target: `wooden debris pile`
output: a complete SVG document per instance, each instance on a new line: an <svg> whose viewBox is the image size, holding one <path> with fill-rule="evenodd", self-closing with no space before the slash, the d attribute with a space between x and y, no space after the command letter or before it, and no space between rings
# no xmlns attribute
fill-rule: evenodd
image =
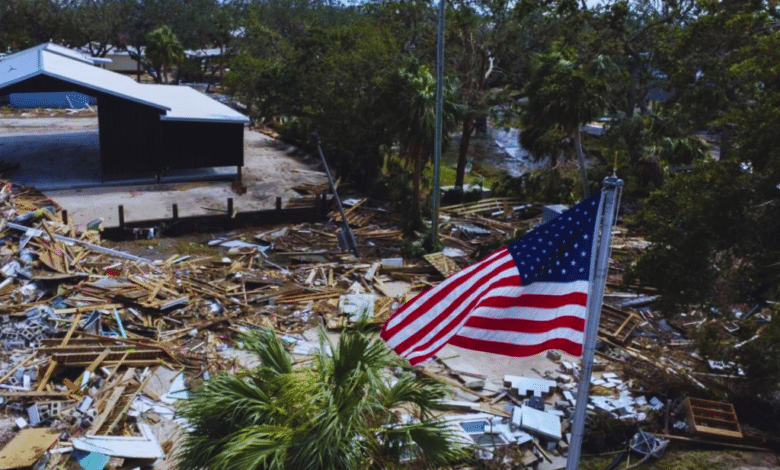
<svg viewBox="0 0 780 470"><path fill-rule="evenodd" d="M379 328L403 302L472 262L484 246L499 245L539 221L535 218L523 219L526 207L516 201L502 201L498 211L490 205L448 211L441 226L444 250L415 260L404 259L398 221L366 200L351 201L345 215L360 242L360 260L338 248L337 233L343 223L337 213L328 224L305 224L268 227L255 233L233 233L207 241L209 255L175 255L155 261L100 245L100 232L89 230L77 234L72 225L63 224L57 207L34 190L3 185L0 191L0 275L0 397L21 430L43 430L28 438L41 443L36 459L58 441L49 438L56 431L60 444L48 453L50 469L71 454L77 459L91 457L101 449L119 468L123 459L157 459L167 454L150 429L161 416L173 421L175 400L187 396L187 380L203 380L218 371L245 367L235 350L234 335L266 327L280 333L295 354L307 356L318 346L310 331L319 325L337 331L364 319ZM471 404L452 405L514 419L514 411L504 405L524 406L522 395L510 393L504 385L486 384L485 376L463 364L443 364L441 369L420 368L420 373L452 378ZM640 358L652 364L636 334L658 319L637 309L636 297L617 299L636 303L606 302L601 338L622 353L603 356L619 363ZM536 458L566 443L543 433L525 442L542 450L532 453ZM576 371L564 364L552 381L573 385ZM316 195L326 188L299 188ZM675 362L670 370L683 369Z"/></svg>
<svg viewBox="0 0 780 470"><path fill-rule="evenodd" d="M295 354L309 355L314 343L303 334L319 324L338 331L365 317L378 328L409 296L439 282L445 276L472 262L468 256L478 244L469 244L411 262L402 258L399 248L401 233L395 220L385 212L355 203L347 215L367 253L361 260L340 251L336 236L340 224L306 224L278 227L255 234L235 234L208 242L219 256L175 255L156 261L102 246L99 232L93 230L77 233L72 225L62 224L59 208L33 190L5 185L0 193L2 204L0 259L0 398L20 430L47 430L13 444L9 453L30 439L42 441L36 459L59 440L59 444L46 454L51 468L71 453L76 459L93 456L102 447L112 459L153 459L165 454L152 434L148 433L147 409L171 406L178 392L187 395L185 379L205 378L220 370L241 367L234 351L234 334L258 328L271 328L283 335ZM500 240L506 233L485 224L484 229ZM473 234L465 232L460 237L465 240ZM305 188L313 193L323 188ZM56 432L60 439L48 440Z"/></svg>

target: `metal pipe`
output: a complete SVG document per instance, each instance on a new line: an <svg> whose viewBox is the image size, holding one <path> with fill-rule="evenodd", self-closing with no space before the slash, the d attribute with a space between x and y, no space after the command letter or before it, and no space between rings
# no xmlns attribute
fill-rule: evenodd
<svg viewBox="0 0 780 470"><path fill-rule="evenodd" d="M337 191L336 187L329 170L329 167L326 161L319 142L319 137L317 133L312 133L311 138L312 142L316 145L318 152L324 166L331 189L337 202L338 209L341 215L344 226L345 233L347 237L347 242L354 253L355 257L359 258L359 253L356 241L350 227Z"/></svg>

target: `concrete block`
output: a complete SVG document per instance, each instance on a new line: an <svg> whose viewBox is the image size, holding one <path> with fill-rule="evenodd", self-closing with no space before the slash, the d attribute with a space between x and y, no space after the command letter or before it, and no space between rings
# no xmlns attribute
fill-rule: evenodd
<svg viewBox="0 0 780 470"><path fill-rule="evenodd" d="M549 394L557 388L557 384L554 380L537 379L518 376L504 375L504 381L507 386L511 388L517 389L519 396L526 396L530 393L535 396L541 397Z"/></svg>
<svg viewBox="0 0 780 470"><path fill-rule="evenodd" d="M521 406L521 428L533 434L549 439L557 440L561 439L561 424L560 417L555 415L526 406Z"/></svg>
<svg viewBox="0 0 780 470"><path fill-rule="evenodd" d="M511 422L516 426L520 427L522 424L522 407L520 406L514 406L512 411L512 415Z"/></svg>

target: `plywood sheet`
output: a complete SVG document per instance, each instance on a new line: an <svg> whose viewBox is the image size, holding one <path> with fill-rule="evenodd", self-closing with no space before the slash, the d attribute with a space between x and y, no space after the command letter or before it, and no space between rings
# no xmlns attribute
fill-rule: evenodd
<svg viewBox="0 0 780 470"><path fill-rule="evenodd" d="M60 431L49 428L27 428L19 432L0 452L0 470L23 468L32 466L42 454L46 452L58 439Z"/></svg>

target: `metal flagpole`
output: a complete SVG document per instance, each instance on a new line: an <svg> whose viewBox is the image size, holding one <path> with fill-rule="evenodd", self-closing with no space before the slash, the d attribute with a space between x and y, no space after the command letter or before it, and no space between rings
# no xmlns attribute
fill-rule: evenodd
<svg viewBox="0 0 780 470"><path fill-rule="evenodd" d="M578 389L573 420L573 427L567 462L566 470L577 470L579 463L592 370L600 315L608 271L611 248L611 241L612 229L618 208L618 196L624 182L613 175L604 179L603 196L603 202L598 215L601 219L601 223L599 243L594 240L593 248L594 252L591 260L590 293L588 300L586 328L580 379Z"/></svg>
<svg viewBox="0 0 780 470"><path fill-rule="evenodd" d="M438 243L439 204L440 188L440 164L442 148L442 131L444 56L444 33L445 11L445 0L440 0L439 9L437 37L436 96L436 105L435 109L436 117L435 127L434 160L433 190L432 199L431 242L431 247L435 249Z"/></svg>

